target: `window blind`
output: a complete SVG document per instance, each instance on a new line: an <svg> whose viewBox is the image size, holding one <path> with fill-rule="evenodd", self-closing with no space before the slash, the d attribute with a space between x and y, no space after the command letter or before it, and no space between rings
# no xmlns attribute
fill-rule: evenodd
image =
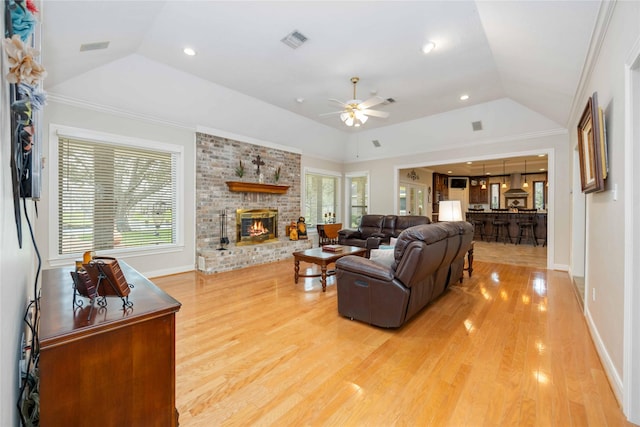
<svg viewBox="0 0 640 427"><path fill-rule="evenodd" d="M81 253L88 250L100 250L134 248L176 243L176 208L177 192L176 165L177 159L175 153L68 138L59 136L58 165L58 209L59 225L58 229L59 255Z"/></svg>
<svg viewBox="0 0 640 427"><path fill-rule="evenodd" d="M305 173L305 217L308 225L321 224L325 222L324 214L330 213L337 215L338 207L338 191L339 181L338 177L311 173Z"/></svg>

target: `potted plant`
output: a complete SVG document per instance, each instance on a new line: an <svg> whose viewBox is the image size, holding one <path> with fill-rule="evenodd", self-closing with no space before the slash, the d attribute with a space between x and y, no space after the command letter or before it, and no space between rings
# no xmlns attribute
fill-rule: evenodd
<svg viewBox="0 0 640 427"><path fill-rule="evenodd" d="M238 177L242 178L244 174L245 170L244 166L241 160L239 162L239 167L238 165L235 169L235 173Z"/></svg>

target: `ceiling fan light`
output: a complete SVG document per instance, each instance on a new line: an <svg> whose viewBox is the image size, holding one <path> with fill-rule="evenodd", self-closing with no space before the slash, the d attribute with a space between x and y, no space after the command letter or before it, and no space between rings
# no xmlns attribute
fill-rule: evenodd
<svg viewBox="0 0 640 427"><path fill-rule="evenodd" d="M354 121L353 117L349 116L344 122L346 125L350 127L354 125Z"/></svg>
<svg viewBox="0 0 640 427"><path fill-rule="evenodd" d="M357 110L355 111L354 112L355 118L363 124L367 121L368 117L362 112Z"/></svg>

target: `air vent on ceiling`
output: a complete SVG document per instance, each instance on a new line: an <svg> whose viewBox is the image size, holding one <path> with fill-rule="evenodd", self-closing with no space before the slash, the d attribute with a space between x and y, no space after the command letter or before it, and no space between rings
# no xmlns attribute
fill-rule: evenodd
<svg viewBox="0 0 640 427"><path fill-rule="evenodd" d="M481 121L475 121L471 123L473 131L479 131L483 129Z"/></svg>
<svg viewBox="0 0 640 427"><path fill-rule="evenodd" d="M297 30L295 30L289 34L282 39L281 40L283 43L292 48L295 49L305 43L309 39Z"/></svg>
<svg viewBox="0 0 640 427"><path fill-rule="evenodd" d="M386 105L391 104L396 102L395 99L391 98L388 98L381 104Z"/></svg>
<svg viewBox="0 0 640 427"><path fill-rule="evenodd" d="M372 140L373 145L377 148L381 147L381 145L379 141L380 140Z"/></svg>
<svg viewBox="0 0 640 427"><path fill-rule="evenodd" d="M99 50L108 48L110 42L109 41L106 41L102 42L88 43L80 45L80 50L81 52L86 51Z"/></svg>

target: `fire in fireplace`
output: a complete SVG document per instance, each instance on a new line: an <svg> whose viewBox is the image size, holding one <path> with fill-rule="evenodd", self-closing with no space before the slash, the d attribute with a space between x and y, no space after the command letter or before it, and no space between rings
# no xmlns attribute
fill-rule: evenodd
<svg viewBox="0 0 640 427"><path fill-rule="evenodd" d="M244 245L262 243L277 240L277 209L238 209L236 212L236 232L237 234L236 245Z"/></svg>

